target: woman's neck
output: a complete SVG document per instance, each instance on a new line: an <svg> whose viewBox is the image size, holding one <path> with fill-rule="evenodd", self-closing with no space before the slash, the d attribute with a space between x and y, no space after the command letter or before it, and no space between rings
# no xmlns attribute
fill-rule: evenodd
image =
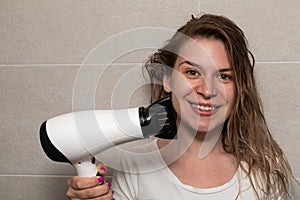
<svg viewBox="0 0 300 200"><path fill-rule="evenodd" d="M173 161L176 157L178 158L183 156L187 158L192 159L200 160L211 157L215 157L216 155L220 155L226 153L223 147L221 133L222 129L212 131L205 133L200 133L200 132L192 134L192 131L186 131L182 130L178 130L178 136L177 140L173 140L169 141L165 140L161 140L158 142L158 146L164 158L168 160L171 157Z"/></svg>
<svg viewBox="0 0 300 200"><path fill-rule="evenodd" d="M222 139L222 127L214 129L208 132L198 132L194 134L189 134L192 132L190 131L186 131L182 130L178 135L178 140L179 148L181 149L185 149L186 152L191 155L196 156L200 159L202 159L211 154L216 154L223 153L225 152L223 148Z"/></svg>

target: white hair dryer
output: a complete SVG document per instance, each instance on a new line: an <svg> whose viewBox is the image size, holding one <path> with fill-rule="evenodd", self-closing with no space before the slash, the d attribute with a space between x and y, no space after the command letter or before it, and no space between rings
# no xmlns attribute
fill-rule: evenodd
<svg viewBox="0 0 300 200"><path fill-rule="evenodd" d="M171 139L175 138L177 133L175 114L170 97L166 97L155 102L146 108L142 107L119 110L93 110L74 112L54 117L42 123L40 130L40 141L43 149L47 156L53 161L70 163L74 166L78 175L88 177L98 175L94 157L93 156L113 146L123 143L144 138L151 136L155 136L160 138Z"/></svg>

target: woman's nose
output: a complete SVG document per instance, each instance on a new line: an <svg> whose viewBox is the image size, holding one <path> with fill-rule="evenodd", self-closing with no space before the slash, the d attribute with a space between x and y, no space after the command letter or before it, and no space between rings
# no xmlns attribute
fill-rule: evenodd
<svg viewBox="0 0 300 200"><path fill-rule="evenodd" d="M209 99L215 96L216 96L216 89L215 89L213 81L209 79L202 79L200 81L199 79L199 83L196 86L196 90L197 94L202 95L205 99Z"/></svg>

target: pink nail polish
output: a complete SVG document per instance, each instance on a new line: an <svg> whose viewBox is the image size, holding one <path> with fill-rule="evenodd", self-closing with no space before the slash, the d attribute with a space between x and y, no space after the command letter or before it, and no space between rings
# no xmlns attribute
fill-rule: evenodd
<svg viewBox="0 0 300 200"><path fill-rule="evenodd" d="M103 183L104 179L105 178L101 177L99 179L98 177L98 182L101 183Z"/></svg>
<svg viewBox="0 0 300 200"><path fill-rule="evenodd" d="M108 183L108 187L111 188L111 183Z"/></svg>
<svg viewBox="0 0 300 200"><path fill-rule="evenodd" d="M105 172L106 172L106 169L103 167L100 168L100 169Z"/></svg>

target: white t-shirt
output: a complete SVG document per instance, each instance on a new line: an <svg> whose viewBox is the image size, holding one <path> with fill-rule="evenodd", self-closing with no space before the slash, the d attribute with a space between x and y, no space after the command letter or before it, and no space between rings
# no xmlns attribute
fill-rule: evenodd
<svg viewBox="0 0 300 200"><path fill-rule="evenodd" d="M115 172L112 183L112 188L115 192L113 197L117 200L179 200L234 200L239 192L239 184L241 184L240 190L242 191L238 199L241 200L248 200L257 199L254 191L250 185L249 180L239 167L237 171L230 181L221 186L206 189L193 187L182 183L167 166L162 158L157 145L157 139L148 139L129 143L126 144L124 149L130 150L124 153L121 159L121 168ZM238 179L242 180L239 183Z"/></svg>

